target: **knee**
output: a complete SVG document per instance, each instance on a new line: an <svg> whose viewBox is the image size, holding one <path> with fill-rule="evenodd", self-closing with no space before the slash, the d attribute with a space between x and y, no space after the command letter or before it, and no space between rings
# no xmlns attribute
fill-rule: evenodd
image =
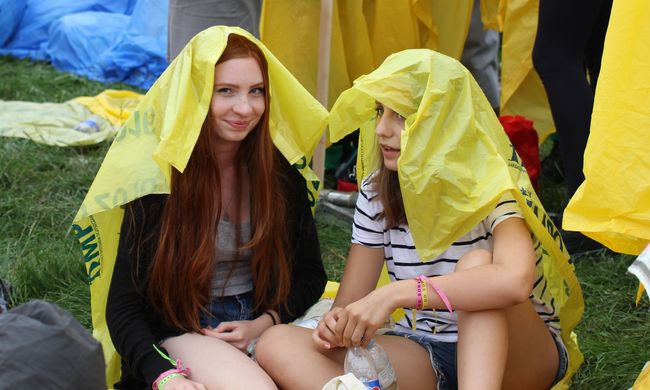
<svg viewBox="0 0 650 390"><path fill-rule="evenodd" d="M475 267L490 264L492 263L492 252L482 249L475 249L469 252L468 252L461 257L457 263L455 267L455 271L460 271L469 269Z"/></svg>
<svg viewBox="0 0 650 390"><path fill-rule="evenodd" d="M274 326L265 331L257 342L255 349L255 357L259 364L266 370L272 368L273 364L279 360L282 353L291 343L290 340L293 326L289 325L282 324Z"/></svg>

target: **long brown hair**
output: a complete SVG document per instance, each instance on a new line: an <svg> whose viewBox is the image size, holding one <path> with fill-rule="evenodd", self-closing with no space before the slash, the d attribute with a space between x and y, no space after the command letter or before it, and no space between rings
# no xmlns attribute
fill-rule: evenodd
<svg viewBox="0 0 650 390"><path fill-rule="evenodd" d="M378 194L378 199L381 203L383 207L383 211L379 214L378 218L384 220L385 226L387 228L397 227L398 225L407 223L405 211L397 171L392 171L386 168L382 159L380 156L380 166L378 170L372 177L371 181L373 188Z"/></svg>
<svg viewBox="0 0 650 390"><path fill-rule="evenodd" d="M186 168L182 174L174 169L172 173L171 192L166 201L162 215L160 235L147 282L148 298L166 323L186 331L196 331L200 330L199 315L210 299L215 260L218 222L221 216L221 184L217 154L215 150L216 134L211 127L209 113ZM257 126L241 143L236 162L238 168L234 198L240 203L247 194L243 194L241 189L242 167L247 166L251 185L251 221L252 239L242 246L237 235L237 246L252 250L251 268L254 286L255 308L261 310L277 308L286 302L290 285L290 263L287 257L287 236L283 221L286 207L279 162L281 157L273 145L268 127L270 106L268 71L266 59L258 47L246 38L231 33L226 47L217 64L236 58L253 58L258 62L264 79L265 111ZM233 219L237 222L235 231L239 232L239 214Z"/></svg>

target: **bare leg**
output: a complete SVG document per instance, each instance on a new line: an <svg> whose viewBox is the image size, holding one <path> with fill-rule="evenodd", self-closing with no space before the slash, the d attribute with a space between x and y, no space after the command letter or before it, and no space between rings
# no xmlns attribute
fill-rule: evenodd
<svg viewBox="0 0 650 390"><path fill-rule="evenodd" d="M547 327L534 309L533 304L529 301L510 308L506 311L508 326L508 356L503 383L503 389L548 389L556 375L559 364L559 357L556 345Z"/></svg>
<svg viewBox="0 0 650 390"><path fill-rule="evenodd" d="M500 389L508 351L508 330L505 309L469 312L465 311L458 311L458 333L457 358L458 384L460 389ZM492 255L489 251L476 250L468 253L460 259L456 267L456 272L487 264L492 263Z"/></svg>
<svg viewBox="0 0 650 390"><path fill-rule="evenodd" d="M458 312L459 337L458 342L458 383L460 389L549 389L559 366L559 357L555 343L547 327L537 313L530 301L504 309L470 312ZM492 259L490 252L478 250L470 252L460 260L456 268L457 271L491 263Z"/></svg>
<svg viewBox="0 0 650 390"><path fill-rule="evenodd" d="M174 359L180 358L186 366L191 368L190 379L203 384L209 389L277 389L270 377L256 364L243 353L226 342L216 338L193 333L188 333L183 335L166 340L162 345Z"/></svg>
<svg viewBox="0 0 650 390"><path fill-rule="evenodd" d="M286 325L280 325L271 328L263 334L256 347L256 356L260 364L282 389L298 389L302 390L313 389L319 390L332 378L343 374L343 366L346 350L341 347L330 351L321 351L316 348L311 339L312 330ZM375 339L387 352L396 371L399 387L406 389L431 389L436 387L437 378L430 363L429 355L425 348L414 342L401 337L393 336L379 336Z"/></svg>

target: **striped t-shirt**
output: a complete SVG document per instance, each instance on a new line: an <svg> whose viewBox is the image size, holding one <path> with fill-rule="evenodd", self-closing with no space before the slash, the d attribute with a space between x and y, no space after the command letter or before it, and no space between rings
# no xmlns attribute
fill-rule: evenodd
<svg viewBox="0 0 650 390"><path fill-rule="evenodd" d="M383 248L387 270L391 281L412 279L420 275L431 277L452 273L459 259L470 250L481 248L492 252L493 244L492 232L500 222L513 217L523 218L521 211L515 200L508 194L502 197L495 208L488 216L469 232L455 242L437 258L421 261L416 252L412 237L407 225L402 225L388 230L377 216L383 211L383 207L376 193L371 188L371 184L366 179L360 190L356 206L352 236L352 243L372 248ZM424 309L416 312L416 328L418 334L428 334L438 341L449 342L457 342L457 315L443 310ZM559 332L559 320L553 307L553 302L548 306L531 294L530 298L537 312L554 333ZM534 236L533 243L538 258L536 283L533 291L545 288L546 284L542 274L540 260L542 247ZM412 325L411 308L404 308L406 314L396 325L396 330L411 333ZM543 290L541 296L545 295Z"/></svg>

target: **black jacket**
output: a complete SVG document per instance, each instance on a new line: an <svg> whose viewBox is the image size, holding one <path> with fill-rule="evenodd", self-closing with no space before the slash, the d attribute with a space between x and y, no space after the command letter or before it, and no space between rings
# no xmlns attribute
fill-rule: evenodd
<svg viewBox="0 0 650 390"><path fill-rule="evenodd" d="M106 318L111 338L116 349L122 358L122 380L115 388L135 389L150 388L153 381L163 372L174 367L155 351L152 345L165 338L182 334L182 330L166 325L145 298L145 292L137 288L135 284L142 285L155 250L160 228L160 219L167 195L149 195L132 202L127 205L122 225L119 245L107 302ZM285 189L287 203L285 224L289 243L289 255L292 262L291 286L286 309L280 308L280 316L283 323L292 321L318 300L323 293L327 278L322 262L317 234L305 187L305 181L296 169L283 162L287 172ZM133 248L134 231L139 228L148 239L143 241L139 248ZM134 250L139 250L140 262L134 281Z"/></svg>

